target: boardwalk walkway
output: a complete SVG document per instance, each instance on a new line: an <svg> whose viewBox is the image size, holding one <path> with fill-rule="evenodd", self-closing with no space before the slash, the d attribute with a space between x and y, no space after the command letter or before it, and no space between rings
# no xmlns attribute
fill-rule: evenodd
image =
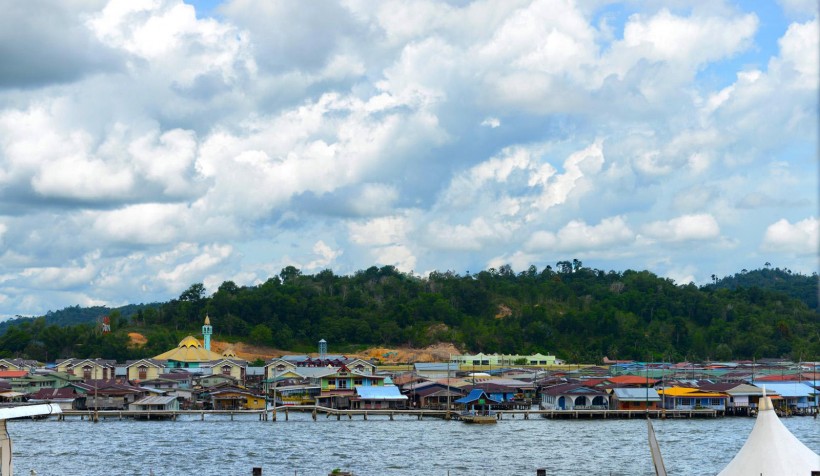
<svg viewBox="0 0 820 476"><path fill-rule="evenodd" d="M379 417L393 419L397 416L410 416L420 420L427 418L458 419L458 411L419 409L407 410L385 409L335 409L319 406L297 405L295 406L280 406L275 409L259 410L153 410L147 411L139 410L64 410L62 414L56 416L58 420L78 417L82 420L97 421L101 419L119 419L128 418L154 420L170 419L175 420L181 416L199 416L202 421L206 415L219 415L230 416L231 421L236 416L256 415L260 421L289 420L290 412L310 412L314 421L321 414L328 418L334 417L337 419L359 417L366 420L370 417ZM495 412L500 420L508 418L523 418L540 417L550 419L636 419L651 418L659 419L668 418L712 418L724 415L714 410L557 410L519 410L500 410Z"/></svg>

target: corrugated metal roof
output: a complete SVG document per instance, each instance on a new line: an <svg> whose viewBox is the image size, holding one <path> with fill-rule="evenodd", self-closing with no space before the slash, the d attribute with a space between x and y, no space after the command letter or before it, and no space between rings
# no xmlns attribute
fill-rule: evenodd
<svg viewBox="0 0 820 476"><path fill-rule="evenodd" d="M415 363L414 366L417 371L441 371L445 372L449 370L450 371L454 371L458 370L458 364L438 363Z"/></svg>
<svg viewBox="0 0 820 476"><path fill-rule="evenodd" d="M647 401L656 402L661 400L656 390L651 388L648 389L644 388L614 388L613 393L620 401Z"/></svg>
<svg viewBox="0 0 820 476"><path fill-rule="evenodd" d="M358 386L354 388L356 393L362 400L407 400L407 396L401 394L397 386Z"/></svg>
<svg viewBox="0 0 820 476"><path fill-rule="evenodd" d="M132 403L131 405L166 405L172 401L176 400L176 396L149 396Z"/></svg>
<svg viewBox="0 0 820 476"><path fill-rule="evenodd" d="M764 383L756 383L757 386L765 388L767 393L776 393L783 397L808 397L815 394L816 392L812 387L804 383L793 382L789 383L779 382L766 382Z"/></svg>

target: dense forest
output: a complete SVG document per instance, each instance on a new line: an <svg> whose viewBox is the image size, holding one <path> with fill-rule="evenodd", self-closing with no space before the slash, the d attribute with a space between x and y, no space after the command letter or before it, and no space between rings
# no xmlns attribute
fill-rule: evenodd
<svg viewBox="0 0 820 476"><path fill-rule="evenodd" d="M439 342L451 342L469 352L552 353L570 362L599 362L603 356L620 359L715 360L787 357L797 360L820 360L820 314L817 307L818 278L769 267L720 278L705 286L680 285L646 271L604 271L586 267L577 259L538 269L534 266L518 274L509 266L463 275L452 272L434 272L424 278L400 272L392 266L376 267L343 276L326 270L310 276L291 266L257 286L239 286L227 280L210 295L202 283L193 284L175 300L112 310L104 308L71 308L38 318L13 320L0 338L0 355L26 357L48 362L61 357L101 357L122 360L155 355L175 346L186 334L199 335L204 315L210 315L216 339L247 342L289 350L312 351L320 338L329 341L331 351L338 352L369 345L422 347ZM139 332L149 340L143 347L129 346L128 332ZM102 334L98 322L104 313L110 316L112 333ZM66 325L65 312L86 317L85 324Z"/></svg>

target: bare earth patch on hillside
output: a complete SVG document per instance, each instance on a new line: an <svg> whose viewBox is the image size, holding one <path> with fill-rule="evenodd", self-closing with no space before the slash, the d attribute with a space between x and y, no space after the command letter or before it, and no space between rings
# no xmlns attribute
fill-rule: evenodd
<svg viewBox="0 0 820 476"><path fill-rule="evenodd" d="M135 332L131 332L127 334L129 335L130 341L129 346L134 347L141 347L147 343L147 339L142 334Z"/></svg>
<svg viewBox="0 0 820 476"><path fill-rule="evenodd" d="M356 354L356 356L367 360L372 359L376 359L384 363L439 362L445 362L449 361L451 355L461 354L461 351L455 347L452 343L439 343L420 349L406 347L396 348L388 348L380 347L367 349L366 351Z"/></svg>
<svg viewBox="0 0 820 476"><path fill-rule="evenodd" d="M451 343L440 343L420 349L405 347L394 348L378 347L370 348L360 352L346 355L350 357L355 357L367 360L374 359L387 364L425 362L445 362L449 360L450 356L462 353ZM211 350L222 355L229 348L240 358L250 362L259 359L266 360L285 355L295 355L295 352L240 342L233 343L216 340L211 340ZM146 344L148 340L141 334L134 331L128 334L131 341L130 345L134 347L140 347ZM319 353L311 353L310 356L317 357ZM334 354L331 348L329 353Z"/></svg>

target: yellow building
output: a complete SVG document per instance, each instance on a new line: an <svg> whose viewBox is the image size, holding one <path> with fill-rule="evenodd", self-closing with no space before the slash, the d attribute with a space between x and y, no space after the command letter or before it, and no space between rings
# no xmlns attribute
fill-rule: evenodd
<svg viewBox="0 0 820 476"><path fill-rule="evenodd" d="M211 401L214 410L249 410L262 409L266 408L265 396L257 395L244 389L233 387L228 387L211 392Z"/></svg>
<svg viewBox="0 0 820 476"><path fill-rule="evenodd" d="M141 382L141 381L157 379L164 369L165 364L164 362L151 359L142 359L128 362L126 370L127 374L127 379L132 382Z"/></svg>
<svg viewBox="0 0 820 476"><path fill-rule="evenodd" d="M201 367L211 367L211 375L223 375L232 377L240 382L244 382L246 375L246 365L245 361L237 359L230 359L225 358L210 362L206 364L201 365Z"/></svg>
<svg viewBox="0 0 820 476"><path fill-rule="evenodd" d="M113 380L115 377L115 361L102 359L71 359L58 360L56 367L57 371L81 377L84 380Z"/></svg>

